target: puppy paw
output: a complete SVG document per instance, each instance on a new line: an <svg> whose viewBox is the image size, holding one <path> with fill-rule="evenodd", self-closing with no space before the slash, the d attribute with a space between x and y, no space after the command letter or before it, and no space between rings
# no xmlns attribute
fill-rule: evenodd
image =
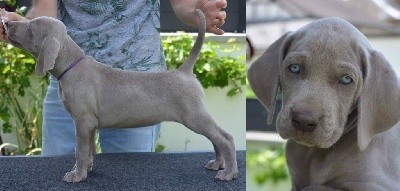
<svg viewBox="0 0 400 191"><path fill-rule="evenodd" d="M224 180L229 181L233 179L236 179L238 175L238 171L229 171L226 169L222 170L219 170L215 178L219 180Z"/></svg>
<svg viewBox="0 0 400 191"><path fill-rule="evenodd" d="M205 167L206 168L210 170L214 170L216 171L220 169L224 169L225 167L225 163L222 159L221 161L219 160L210 160Z"/></svg>
<svg viewBox="0 0 400 191"><path fill-rule="evenodd" d="M87 173L79 173L75 170L72 171L67 173L66 174L63 179L63 181L67 182L71 182L73 183L82 181L86 179L87 175Z"/></svg>

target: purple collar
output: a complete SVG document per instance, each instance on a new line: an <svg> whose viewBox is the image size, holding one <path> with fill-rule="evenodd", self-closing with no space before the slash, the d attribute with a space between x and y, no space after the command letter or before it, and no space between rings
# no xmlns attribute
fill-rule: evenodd
<svg viewBox="0 0 400 191"><path fill-rule="evenodd" d="M81 61L86 57L84 56L83 56L79 58L72 63L72 64L68 66L68 68L63 71L59 77L56 78L59 80L64 76L64 75Z"/></svg>

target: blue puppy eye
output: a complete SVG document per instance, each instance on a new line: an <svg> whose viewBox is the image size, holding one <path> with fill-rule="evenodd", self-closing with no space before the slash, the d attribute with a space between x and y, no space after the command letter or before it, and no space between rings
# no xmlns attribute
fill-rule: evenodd
<svg viewBox="0 0 400 191"><path fill-rule="evenodd" d="M292 64L290 65L289 66L289 70L293 73L300 73L300 66L297 64Z"/></svg>
<svg viewBox="0 0 400 191"><path fill-rule="evenodd" d="M347 85L352 83L353 81L353 80L349 75L345 75L340 78L340 83L344 85Z"/></svg>

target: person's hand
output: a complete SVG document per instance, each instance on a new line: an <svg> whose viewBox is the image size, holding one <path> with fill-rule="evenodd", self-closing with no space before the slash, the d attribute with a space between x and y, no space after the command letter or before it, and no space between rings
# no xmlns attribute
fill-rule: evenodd
<svg viewBox="0 0 400 191"><path fill-rule="evenodd" d="M1 20L3 22L0 22L0 41L6 42L10 42L8 41L8 37L6 33L5 26L4 27L3 23L6 23L10 21L19 21L28 20L22 16L19 15L13 12L8 12L3 9L0 10Z"/></svg>
<svg viewBox="0 0 400 191"><path fill-rule="evenodd" d="M225 34L223 30L218 27L221 27L225 22L226 16L226 12L220 10L227 7L227 1L225 0L198 0L197 5L196 3L196 8L202 10L205 15L207 24L206 27L207 32L210 32L219 35ZM197 27L198 26L199 20L196 16L196 18L197 18L195 22Z"/></svg>
<svg viewBox="0 0 400 191"><path fill-rule="evenodd" d="M171 0L172 5L175 13L178 18L186 24L191 26L198 27L199 25L199 19L194 9L200 9L204 14L206 18L206 31L219 35L225 34L223 30L219 28L225 23L226 12L220 10L227 7L227 0Z"/></svg>

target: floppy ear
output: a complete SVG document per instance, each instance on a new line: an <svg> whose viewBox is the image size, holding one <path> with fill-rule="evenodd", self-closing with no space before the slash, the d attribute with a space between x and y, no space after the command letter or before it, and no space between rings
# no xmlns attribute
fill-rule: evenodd
<svg viewBox="0 0 400 191"><path fill-rule="evenodd" d="M365 150L374 136L389 129L399 122L400 118L400 87L399 81L395 73L389 63L382 54L376 51L372 50L367 61L364 61L364 69L365 77L359 100L358 113L358 122L357 126L358 136L358 144L361 150Z"/></svg>
<svg viewBox="0 0 400 191"><path fill-rule="evenodd" d="M268 111L268 116L267 123L271 124L273 120L275 108L276 96L278 88L279 78L281 71L281 66L284 57L289 46L289 40L292 33L287 33L280 38L271 45L269 47L251 66L248 71L247 76L251 87L253 91L258 98L264 106Z"/></svg>
<svg viewBox="0 0 400 191"><path fill-rule="evenodd" d="M56 58L57 58L60 49L60 45L59 41L58 41L52 37L45 37L45 38L42 43L40 51L37 58L36 62L35 74L38 76L44 76L48 70L50 70L54 68Z"/></svg>

